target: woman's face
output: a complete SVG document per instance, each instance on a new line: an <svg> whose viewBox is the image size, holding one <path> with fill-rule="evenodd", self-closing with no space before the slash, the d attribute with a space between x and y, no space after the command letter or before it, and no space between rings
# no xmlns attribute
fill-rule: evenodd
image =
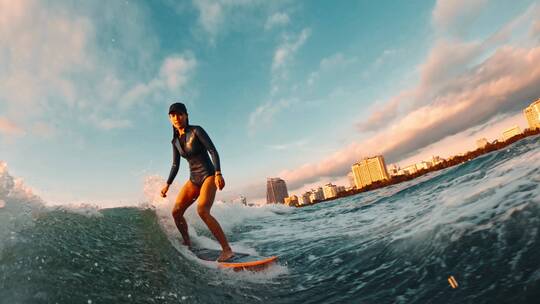
<svg viewBox="0 0 540 304"><path fill-rule="evenodd" d="M185 128L187 124L187 114L183 113L170 113L169 116L170 121L173 126L178 129L179 128Z"/></svg>

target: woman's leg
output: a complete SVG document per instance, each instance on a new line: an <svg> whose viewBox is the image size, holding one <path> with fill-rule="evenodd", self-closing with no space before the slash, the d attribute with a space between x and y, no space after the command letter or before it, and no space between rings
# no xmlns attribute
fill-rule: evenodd
<svg viewBox="0 0 540 304"><path fill-rule="evenodd" d="M191 246L188 231L188 226L186 221L183 215L188 207L196 200L199 195L199 187L195 186L189 179L184 185L178 195L172 213L175 223L182 236L184 241L184 245Z"/></svg>
<svg viewBox="0 0 540 304"><path fill-rule="evenodd" d="M198 213L201 218L206 224L215 237L219 242L222 247L222 252L217 261L224 261L228 259L234 255L231 249L223 231L216 219L210 214L210 210L213 204L215 196L216 190L217 190L214 179L214 176L208 176L204 181L201 187L199 199L197 209Z"/></svg>

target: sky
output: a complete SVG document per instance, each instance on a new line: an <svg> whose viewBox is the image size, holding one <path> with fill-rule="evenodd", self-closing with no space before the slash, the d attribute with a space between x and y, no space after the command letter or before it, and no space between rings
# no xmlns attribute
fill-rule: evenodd
<svg viewBox="0 0 540 304"><path fill-rule="evenodd" d="M536 1L439 0L383 1L262 1L256 0L66 1L0 0L0 162L49 203L79 202L136 204L144 200L143 187L148 178L167 178L172 161L171 128L167 113L169 104L180 101L187 105L191 124L203 126L218 149L226 186L216 199L233 200L244 194L252 203L264 200L267 177L282 177L287 183L290 195L329 182L345 185L352 164L365 157L382 154L388 164L406 165L437 155L444 157L474 149L478 138L498 139L504 130L513 126L528 127L521 110L540 96L540 3ZM189 176L187 162L182 159L175 183L183 184Z"/></svg>

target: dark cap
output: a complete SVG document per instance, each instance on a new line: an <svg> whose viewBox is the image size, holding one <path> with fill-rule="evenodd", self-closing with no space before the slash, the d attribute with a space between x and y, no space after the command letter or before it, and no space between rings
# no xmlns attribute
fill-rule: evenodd
<svg viewBox="0 0 540 304"><path fill-rule="evenodd" d="M182 103L178 102L170 105L169 110L169 114L174 113L182 113L187 114L187 110L185 105Z"/></svg>

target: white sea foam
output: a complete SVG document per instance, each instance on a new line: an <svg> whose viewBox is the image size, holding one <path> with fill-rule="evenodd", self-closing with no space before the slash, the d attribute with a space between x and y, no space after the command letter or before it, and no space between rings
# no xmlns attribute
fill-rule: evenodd
<svg viewBox="0 0 540 304"><path fill-rule="evenodd" d="M103 215L100 210L101 210L101 206L88 203L72 203L63 205L55 206L51 206L47 208L54 210L63 210L70 213L81 215L88 217L103 217Z"/></svg>
<svg viewBox="0 0 540 304"><path fill-rule="evenodd" d="M251 219L276 216L276 212L291 212L291 208L270 205L249 207L239 203L225 203L221 201L215 201L210 212L219 222L225 233L231 233L234 227L242 223L247 219ZM172 185L169 190L165 199L160 196L160 189L164 186L165 182L161 176L148 176L145 181L144 186L144 194L150 205L154 207L161 219L174 224L171 213L174 206L175 199L180 189L176 184ZM197 200L193 205L189 207L184 215L189 225L197 230L207 230L206 226L197 213ZM177 228L174 227L173 231Z"/></svg>
<svg viewBox="0 0 540 304"><path fill-rule="evenodd" d="M508 220L509 215L526 207L530 202L522 204L522 197L529 195L535 198L540 197L540 187L535 187L521 193L515 193L518 188L534 184L534 178L538 178L538 173L533 174L540 163L540 152L537 148L512 158L503 160L483 172L477 171L462 175L449 181L437 192L430 191L425 193L436 203L431 206L432 210L421 216L417 216L414 222L410 225L406 225L394 236L398 238L407 237L425 231L433 230L438 225L451 226L454 231L451 240L459 240L463 235L490 228L496 224ZM421 200L428 199L420 192L419 197L407 198L407 204L419 205Z"/></svg>
<svg viewBox="0 0 540 304"><path fill-rule="evenodd" d="M33 221L44 208L43 202L38 196L34 195L31 189L27 187L21 179L15 178L9 174L7 164L4 162L0 161L0 201L3 203L0 209L0 251L9 240L16 240L16 232L21 229L26 228L34 224Z"/></svg>
<svg viewBox="0 0 540 304"><path fill-rule="evenodd" d="M165 183L164 179L156 175L146 177L144 184L144 193L147 200L157 214L160 225L171 243L183 256L201 265L211 268L217 268L217 263L204 261L197 258L194 254L181 244L181 236L175 224L171 213L174 206L175 199L180 189L177 184L173 184L169 189L166 198L161 197L160 192ZM283 206L263 206L249 207L239 203L225 203L221 201L215 201L211 210L211 214L218 220L226 235L230 235L235 227L250 219L270 217L276 216L276 212L291 212L291 209ZM197 201L185 212L184 216L188 224L190 237L194 245L206 248L220 250L221 248L219 244L209 232L207 227L197 214L196 207ZM249 274L224 271L238 279L261 280L266 280L277 276L287 272L287 267L279 265L274 265L266 270L256 274L248 273ZM241 240L230 244L234 251L247 253L256 255L259 253L252 247L248 246Z"/></svg>

